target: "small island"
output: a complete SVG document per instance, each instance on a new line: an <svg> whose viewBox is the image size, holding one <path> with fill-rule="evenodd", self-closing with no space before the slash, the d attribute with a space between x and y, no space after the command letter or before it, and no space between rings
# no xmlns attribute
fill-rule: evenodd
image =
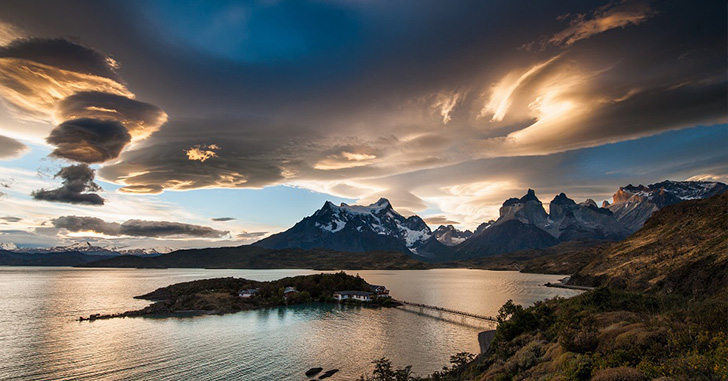
<svg viewBox="0 0 728 381"><path fill-rule="evenodd" d="M94 314L87 317L79 317L80 322L123 317L179 315L225 314L248 310L308 303L340 303L373 306L396 306L400 304L390 297L385 286L371 285L357 275L353 276L342 271L334 274L320 274L290 277L264 282L232 277L197 280L170 285L134 298L153 301L154 303L140 310L130 311L114 314Z"/></svg>

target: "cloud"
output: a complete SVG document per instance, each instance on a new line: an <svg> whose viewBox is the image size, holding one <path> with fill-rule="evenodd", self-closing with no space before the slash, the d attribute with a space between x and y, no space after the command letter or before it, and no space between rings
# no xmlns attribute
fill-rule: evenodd
<svg viewBox="0 0 728 381"><path fill-rule="evenodd" d="M14 139L0 135L0 159L11 159L16 158L27 152L28 148L26 145Z"/></svg>
<svg viewBox="0 0 728 381"><path fill-rule="evenodd" d="M116 121L123 125L129 132L133 140L145 139L158 130L160 126L167 122L168 115L160 108L151 104L135 100L125 96L95 91L76 93L65 98L58 103L54 111L54 119L59 122L83 118Z"/></svg>
<svg viewBox="0 0 728 381"><path fill-rule="evenodd" d="M54 177L63 179L61 187L49 190L43 189L33 191L31 195L36 200L59 202L75 204L96 205L103 205L105 200L96 193L89 193L99 191L102 189L93 181L95 176L94 170L85 164L79 164L66 167L61 169Z"/></svg>
<svg viewBox="0 0 728 381"><path fill-rule="evenodd" d="M132 99L135 95L128 90L118 74L119 63L110 56L93 49L62 39L27 38L14 40L6 46L0 47L0 95L17 119L58 123L46 140L58 147L51 155L85 163L99 163L118 157L120 153L131 140L140 140L148 137L167 121L167 114L157 106Z"/></svg>
<svg viewBox="0 0 728 381"><path fill-rule="evenodd" d="M8 44L14 40L26 37L25 32L18 27L12 24L0 21L0 46Z"/></svg>
<svg viewBox="0 0 728 381"><path fill-rule="evenodd" d="M120 234L125 235L143 237L185 236L212 238L222 238L230 233L227 231L216 230L210 227L174 222L160 221L129 220L121 224L121 229Z"/></svg>
<svg viewBox="0 0 728 381"><path fill-rule="evenodd" d="M463 97L463 94L459 92L444 92L437 94L433 103L432 102L431 108L435 111L439 113L442 118L442 124L448 124L452 119L452 114L455 107L456 107Z"/></svg>
<svg viewBox="0 0 728 381"><path fill-rule="evenodd" d="M21 217L9 216L3 216L5 217L0 217L0 221L1 220L8 222L18 222L22 220L22 218Z"/></svg>
<svg viewBox="0 0 728 381"><path fill-rule="evenodd" d="M424 218L424 220L427 224L431 226L448 225L457 225L461 223L450 219L446 216L432 216L430 217Z"/></svg>
<svg viewBox="0 0 728 381"><path fill-rule="evenodd" d="M110 56L89 48L61 38L48 39L44 38L16 39L7 45L0 47L0 58L13 58L31 61L63 70L107 78L119 82L120 78L117 72L120 64Z"/></svg>
<svg viewBox="0 0 728 381"><path fill-rule="evenodd" d="M131 141L131 136L125 127L120 122L83 118L64 122L52 130L46 141L58 147L52 152L52 156L89 164L104 162L113 158L117 158L125 145Z"/></svg>
<svg viewBox="0 0 728 381"><path fill-rule="evenodd" d="M636 25L645 21L655 14L647 1L643 1L621 0L623 1L613 2L597 9L588 15L584 14L578 14L572 17L570 23L569 27L554 35L548 39L548 43L555 45L560 45L569 46L580 40L586 39L594 35L613 29L620 28L624 28L630 25ZM564 15L559 19L568 19L570 15Z"/></svg>
<svg viewBox="0 0 728 381"><path fill-rule="evenodd" d="M236 220L236 218L230 217L219 217L217 218L211 218L212 221L220 222L224 222L229 221Z"/></svg>
<svg viewBox="0 0 728 381"><path fill-rule="evenodd" d="M245 240L258 238L266 235L269 232L250 232L244 231L236 235L236 238Z"/></svg>
<svg viewBox="0 0 728 381"><path fill-rule="evenodd" d="M117 236L121 234L121 224L112 222L110 223L99 218L93 217L69 216L62 216L52 220L51 222L56 229L66 229L72 232L78 232L89 231L112 236Z"/></svg>
<svg viewBox="0 0 728 381"><path fill-rule="evenodd" d="M336 170L371 165L377 157L376 155L344 151L337 154L328 155L325 159L321 160L314 164L313 168L319 170Z"/></svg>
<svg viewBox="0 0 728 381"><path fill-rule="evenodd" d="M166 221L151 221L134 219L126 221L122 223L108 222L96 217L74 216L62 216L52 220L52 223L55 228L68 230L72 232L78 232L89 231L105 235L112 236L153 237L172 237L176 236L183 237L214 238L220 238L230 234L228 231L221 231L205 226L174 222Z"/></svg>
<svg viewBox="0 0 728 381"><path fill-rule="evenodd" d="M55 111L57 103L63 99L81 92L101 92L132 98L133 94L125 87L117 73L118 63L111 57L95 50L63 39L50 39L33 38L16 40L5 46L0 46L0 96L14 112L16 118L27 120L50 121Z"/></svg>
<svg viewBox="0 0 728 381"><path fill-rule="evenodd" d="M213 150L218 150L221 148L214 144L210 145L195 145L186 151L186 154L189 160L193 161L197 161L204 162L209 159L214 157L218 157L217 153Z"/></svg>

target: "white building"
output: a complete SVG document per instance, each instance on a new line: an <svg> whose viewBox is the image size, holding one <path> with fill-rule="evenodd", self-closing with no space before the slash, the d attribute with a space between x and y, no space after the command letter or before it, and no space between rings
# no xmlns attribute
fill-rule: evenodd
<svg viewBox="0 0 728 381"><path fill-rule="evenodd" d="M249 298L256 295L259 291L259 289L255 288L257 289L251 289L241 290L239 293L239 297L244 298Z"/></svg>
<svg viewBox="0 0 728 381"><path fill-rule="evenodd" d="M287 297L291 295L300 292L295 288L297 287L288 286L290 287L285 287L284 292L284 296Z"/></svg>
<svg viewBox="0 0 728 381"><path fill-rule="evenodd" d="M352 300L356 300L364 302L371 302L373 298L374 294L370 292L358 291L337 291L332 295L337 301Z"/></svg>

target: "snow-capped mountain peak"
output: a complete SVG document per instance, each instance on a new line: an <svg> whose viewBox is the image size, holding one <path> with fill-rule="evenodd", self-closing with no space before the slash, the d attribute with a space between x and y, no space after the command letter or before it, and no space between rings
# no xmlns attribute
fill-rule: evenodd
<svg viewBox="0 0 728 381"><path fill-rule="evenodd" d="M418 216L405 217L395 211L388 199L382 198L370 205L351 205L343 203L338 206L328 201L311 216L305 218L286 232L280 233L255 243L263 247L278 248L300 247L305 248L326 248L345 251L392 250L424 254L419 250L433 238L432 232L425 222Z"/></svg>
<svg viewBox="0 0 728 381"><path fill-rule="evenodd" d="M14 243L8 242L0 242L0 249L3 250L16 250L17 248L17 247Z"/></svg>
<svg viewBox="0 0 728 381"><path fill-rule="evenodd" d="M461 243L474 234L470 230L462 231L457 229L452 225L440 225L437 229L433 231L433 235L442 243L448 246L455 246Z"/></svg>

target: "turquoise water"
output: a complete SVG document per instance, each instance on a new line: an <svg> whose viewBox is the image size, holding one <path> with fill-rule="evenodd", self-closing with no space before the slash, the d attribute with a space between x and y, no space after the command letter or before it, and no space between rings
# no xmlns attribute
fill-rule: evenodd
<svg viewBox="0 0 728 381"><path fill-rule="evenodd" d="M337 368L342 369L332 380L354 379L371 370L371 361L382 356L390 358L396 366L412 365L417 375L429 374L447 364L450 355L461 351L478 352L477 332L493 327L489 322L454 315L394 309L372 309L323 304L242 312L229 315L180 318L131 318L84 322L75 321L78 317L98 313L112 313L141 308L149 303L132 297L173 283L206 278L232 276L258 280L271 280L287 276L317 273L309 270L93 269L22 267L0 267L0 379L21 380L111 380L134 379L172 380L194 379L199 380L305 380L304 372L311 367ZM422 271L357 271L369 283L386 285L395 298L493 316L507 299L526 305L550 297L576 295L576 291L542 287L543 283L558 280L560 276L458 269L439 269Z"/></svg>

